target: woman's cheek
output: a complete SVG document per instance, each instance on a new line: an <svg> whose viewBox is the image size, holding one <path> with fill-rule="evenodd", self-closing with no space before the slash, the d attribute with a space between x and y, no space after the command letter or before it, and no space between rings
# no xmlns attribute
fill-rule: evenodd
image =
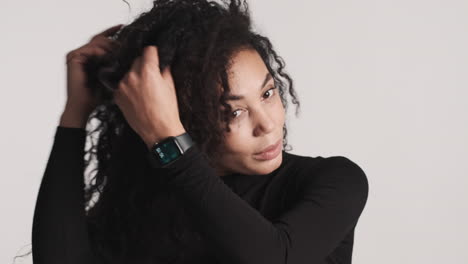
<svg viewBox="0 0 468 264"><path fill-rule="evenodd" d="M275 113L275 117L278 117L278 122L281 124L279 125L283 125L285 118L285 110L282 102L280 97L278 95L275 102L275 107L274 111Z"/></svg>

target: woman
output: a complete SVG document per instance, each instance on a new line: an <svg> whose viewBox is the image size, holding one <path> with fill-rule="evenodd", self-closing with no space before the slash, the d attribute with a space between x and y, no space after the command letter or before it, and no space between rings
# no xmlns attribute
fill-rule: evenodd
<svg viewBox="0 0 468 264"><path fill-rule="evenodd" d="M367 177L359 166L344 156L316 157L301 156L286 152L286 91L293 97L293 103L299 105L290 76L283 71L284 63L273 49L270 41L252 30L247 4L232 0L227 6L207 1L168 1L156 0L152 9L127 26L115 26L93 37L89 43L67 54L68 98L56 132L54 142L38 195L33 222L32 239L34 263L286 263L351 263L355 227L367 201L368 189ZM194 141L184 152L162 169L153 147L169 138L187 134ZM86 185L83 181L83 173L94 156L97 160L94 177ZM85 151L86 136L97 133L97 142ZM92 118L100 122L88 135L86 128Z"/></svg>

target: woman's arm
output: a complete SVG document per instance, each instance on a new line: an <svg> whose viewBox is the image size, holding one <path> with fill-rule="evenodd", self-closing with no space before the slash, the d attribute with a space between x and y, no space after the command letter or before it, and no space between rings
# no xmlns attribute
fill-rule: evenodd
<svg viewBox="0 0 468 264"><path fill-rule="evenodd" d="M87 230L84 202L84 150L86 135L85 129L80 127L69 127L57 126L54 141L38 193L33 219L32 234L32 251L34 264L82 264L97 263L91 251Z"/></svg>
<svg viewBox="0 0 468 264"><path fill-rule="evenodd" d="M230 189L216 174L214 169L210 167L204 154L195 145L170 167L169 180L170 186L183 197L189 211L200 230L213 248L217 259L223 263L244 264L256 263L284 264L321 263L332 252L355 225L367 201L368 187L367 177L358 165L346 158L339 156L327 158L322 161L318 170L311 171L303 185L303 196L291 209L272 221L268 220Z"/></svg>

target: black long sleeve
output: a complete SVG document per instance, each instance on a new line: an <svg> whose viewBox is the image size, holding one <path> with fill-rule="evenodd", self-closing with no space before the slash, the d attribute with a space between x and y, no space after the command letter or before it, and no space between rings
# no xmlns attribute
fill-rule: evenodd
<svg viewBox="0 0 468 264"><path fill-rule="evenodd" d="M84 128L71 128L57 126L54 141L38 193L33 219L32 234L32 255L34 264L86 264L96 263L95 259L91 250L86 225L84 201L84 151L86 132Z"/></svg>
<svg viewBox="0 0 468 264"><path fill-rule="evenodd" d="M169 185L182 199L207 242L211 256L204 263L228 263L311 264L333 263L350 264L355 226L367 201L368 189L367 177L359 166L345 157L337 156L328 158L299 156L282 151L283 162L280 168L267 175L246 175L236 174L220 177L215 174L215 170L208 165L207 157L195 146L174 163L167 174ZM33 260L35 264L48 263L98 263L91 250L86 228L84 201L83 160L85 137L85 129L57 127L55 139L38 195L33 223Z"/></svg>
<svg viewBox="0 0 468 264"><path fill-rule="evenodd" d="M209 165L206 155L195 145L186 155L171 166L170 184L183 197L199 227L211 243L220 262L236 264L242 263L297 264L321 263L339 244L355 226L367 200L368 192L368 182L364 171L356 164L347 158L340 156L315 159L288 154L289 160L282 163L291 163L291 157L297 160L294 166L303 167L301 184L303 187L301 196L289 210L272 220L267 219L229 188ZM293 177L288 173L293 171L293 166L288 167L284 165L275 172L276 177Z"/></svg>

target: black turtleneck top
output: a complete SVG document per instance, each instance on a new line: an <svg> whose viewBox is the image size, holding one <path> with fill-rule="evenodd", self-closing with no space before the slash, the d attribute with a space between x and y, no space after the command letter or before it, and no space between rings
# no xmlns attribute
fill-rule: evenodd
<svg viewBox="0 0 468 264"><path fill-rule="evenodd" d="M211 255L203 259L203 263L262 264L313 264L334 263L347 264L352 263L352 257L355 228L367 201L369 187L366 173L355 163L344 156L321 157L300 156L282 150L283 160L281 166L269 174L261 175L245 175L237 173L219 177L209 164L206 155L195 145L172 165L168 184L185 204L204 237L209 242ZM86 129L57 126L53 144L39 190L33 219L32 238L33 260L34 264L78 264L99 263L93 252L88 235L84 202L84 150L86 135ZM199 258L190 263L201 263Z"/></svg>

